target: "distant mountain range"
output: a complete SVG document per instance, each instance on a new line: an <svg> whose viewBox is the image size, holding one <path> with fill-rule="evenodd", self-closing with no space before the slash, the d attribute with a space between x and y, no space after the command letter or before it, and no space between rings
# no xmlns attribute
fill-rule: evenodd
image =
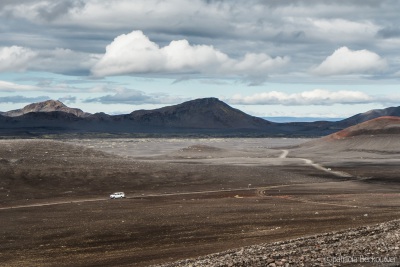
<svg viewBox="0 0 400 267"><path fill-rule="evenodd" d="M280 123L299 122L306 122L325 121L337 121L345 119L346 118L341 118L321 117L296 117L282 116L278 116L276 117L261 117L264 119L273 122Z"/></svg>
<svg viewBox="0 0 400 267"><path fill-rule="evenodd" d="M28 105L21 109L0 113L0 136L40 136L52 134L76 134L80 135L95 134L128 135L175 136L198 136L202 135L215 136L285 136L289 137L300 136L320 136L330 134L359 123L382 116L400 116L400 107L395 107L379 110L368 111L340 121L326 121L277 123L249 115L224 103L216 98L205 98L188 101L180 104L152 110L137 110L129 114L117 115L110 115L103 113L90 114L78 109L68 107L59 101L51 100Z"/></svg>

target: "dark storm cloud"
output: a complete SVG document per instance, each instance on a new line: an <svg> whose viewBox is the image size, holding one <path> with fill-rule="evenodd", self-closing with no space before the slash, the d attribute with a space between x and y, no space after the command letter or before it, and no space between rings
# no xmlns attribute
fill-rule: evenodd
<svg viewBox="0 0 400 267"><path fill-rule="evenodd" d="M37 0L2 0L0 3L0 8L3 8L4 6L13 5L17 5L33 3L38 2Z"/></svg>
<svg viewBox="0 0 400 267"><path fill-rule="evenodd" d="M400 27L396 26L388 26L378 31L378 36L385 38L395 38L400 37Z"/></svg>
<svg viewBox="0 0 400 267"><path fill-rule="evenodd" d="M392 0L376 1L341 0L337 1L317 0L273 0L269 1L257 0L242 1L204 0L132 1L124 0L114 1L74 0L59 1L41 0L29 0L19 1L3 0L0 4L0 28L2 35L0 47L16 45L30 49L37 54L47 57L46 61L35 62L34 70L46 71L72 75L88 75L93 65L91 54L97 54L99 59L107 47L116 37L138 30L142 31L147 37L161 47L168 46L171 41L186 40L192 45L207 45L227 55L234 60L243 58L246 53L260 53L275 57L290 57L292 62L285 67L287 73L298 72L307 73L322 62L337 49L345 46L355 50L367 50L392 59L386 73L398 72L400 59L394 52L397 42L392 40L400 37L399 23L398 13L400 2ZM70 56L59 55L52 58L52 51L59 48L71 50ZM261 78L257 73L257 79L249 84L257 84ZM180 78L168 73L173 79ZM270 73L266 72L262 76L267 77ZM218 75L223 78L226 72Z"/></svg>
<svg viewBox="0 0 400 267"><path fill-rule="evenodd" d="M43 7L38 9L39 16L45 20L47 21L51 21L64 15L68 14L69 10L73 8L82 8L84 5L84 1L68 0L66 1L56 1L50 5Z"/></svg>

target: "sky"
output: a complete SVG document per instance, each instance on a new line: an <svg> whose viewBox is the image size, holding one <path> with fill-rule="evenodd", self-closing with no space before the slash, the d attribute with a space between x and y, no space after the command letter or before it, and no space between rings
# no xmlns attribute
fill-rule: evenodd
<svg viewBox="0 0 400 267"><path fill-rule="evenodd" d="M151 109L204 97L216 97L232 106L255 116L330 117L346 117L370 110L400 105L400 15L400 0L338 0L334 1L316 0L243 0L116 0L112 1L92 0L0 0L0 111L18 109L30 103L51 99L59 100L71 107L76 107L90 113L101 112L112 114L128 113L140 109Z"/></svg>

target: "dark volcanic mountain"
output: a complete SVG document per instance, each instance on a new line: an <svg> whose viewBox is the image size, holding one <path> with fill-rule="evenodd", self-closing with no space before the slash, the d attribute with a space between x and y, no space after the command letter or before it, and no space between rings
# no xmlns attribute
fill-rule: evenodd
<svg viewBox="0 0 400 267"><path fill-rule="evenodd" d="M271 127L275 124L260 118L254 117L234 108L215 98L205 98L190 101L175 105L152 110L140 110L124 115L109 115L104 113L88 114L76 109L69 108L57 101L48 101L29 105L22 110L7 112L8 116L0 116L0 132L4 135L33 135L74 133L83 134L97 133L124 134L149 134L154 135L205 134L232 135L262 133L276 134L277 128Z"/></svg>
<svg viewBox="0 0 400 267"><path fill-rule="evenodd" d="M61 102L56 100L47 100L47 101L35 103L30 104L21 109L13 110L6 112L5 112L0 115L11 117L15 117L23 115L28 113L35 112L51 112L58 111L72 114L78 117L86 117L92 114L84 112L82 110L75 108L70 108L65 105Z"/></svg>
<svg viewBox="0 0 400 267"><path fill-rule="evenodd" d="M233 108L216 98L204 98L185 102L181 104L150 110L141 110L135 111L124 117L137 123L149 126L165 127L170 128L189 128L212 129L259 129L271 125L272 123L263 119L251 116L237 109Z"/></svg>
<svg viewBox="0 0 400 267"><path fill-rule="evenodd" d="M195 135L242 136L258 136L315 137L327 135L337 132L360 121L364 121L371 117L375 117L384 114L399 115L400 107L366 112L338 122L321 121L313 122L275 123L249 115L224 103L216 98L205 98L189 101L179 104L152 110L139 110L125 115L110 115L103 113L90 114L75 108L69 108L59 101L52 100L28 105L22 109L5 112L0 115L0 135L7 136L42 136L48 134L114 134L118 135L135 134L156 136L173 135Z"/></svg>

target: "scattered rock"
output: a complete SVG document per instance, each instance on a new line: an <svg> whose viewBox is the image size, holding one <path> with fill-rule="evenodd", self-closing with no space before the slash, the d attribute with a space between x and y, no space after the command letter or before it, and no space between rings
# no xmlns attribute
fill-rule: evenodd
<svg viewBox="0 0 400 267"><path fill-rule="evenodd" d="M9 162L7 159L1 158L0 159L0 164L8 164Z"/></svg>
<svg viewBox="0 0 400 267"><path fill-rule="evenodd" d="M367 226L335 232L326 233L313 236L278 242L267 244L256 245L209 255L195 259L189 259L167 264L156 265L153 267L181 267L185 266L200 267L210 266L215 267L232 266L236 267L255 266L265 266L274 267L283 266L287 267L294 266L349 266L349 260L354 261L376 257L389 261L397 261L399 256L400 230L400 220L391 221L372 226Z"/></svg>

